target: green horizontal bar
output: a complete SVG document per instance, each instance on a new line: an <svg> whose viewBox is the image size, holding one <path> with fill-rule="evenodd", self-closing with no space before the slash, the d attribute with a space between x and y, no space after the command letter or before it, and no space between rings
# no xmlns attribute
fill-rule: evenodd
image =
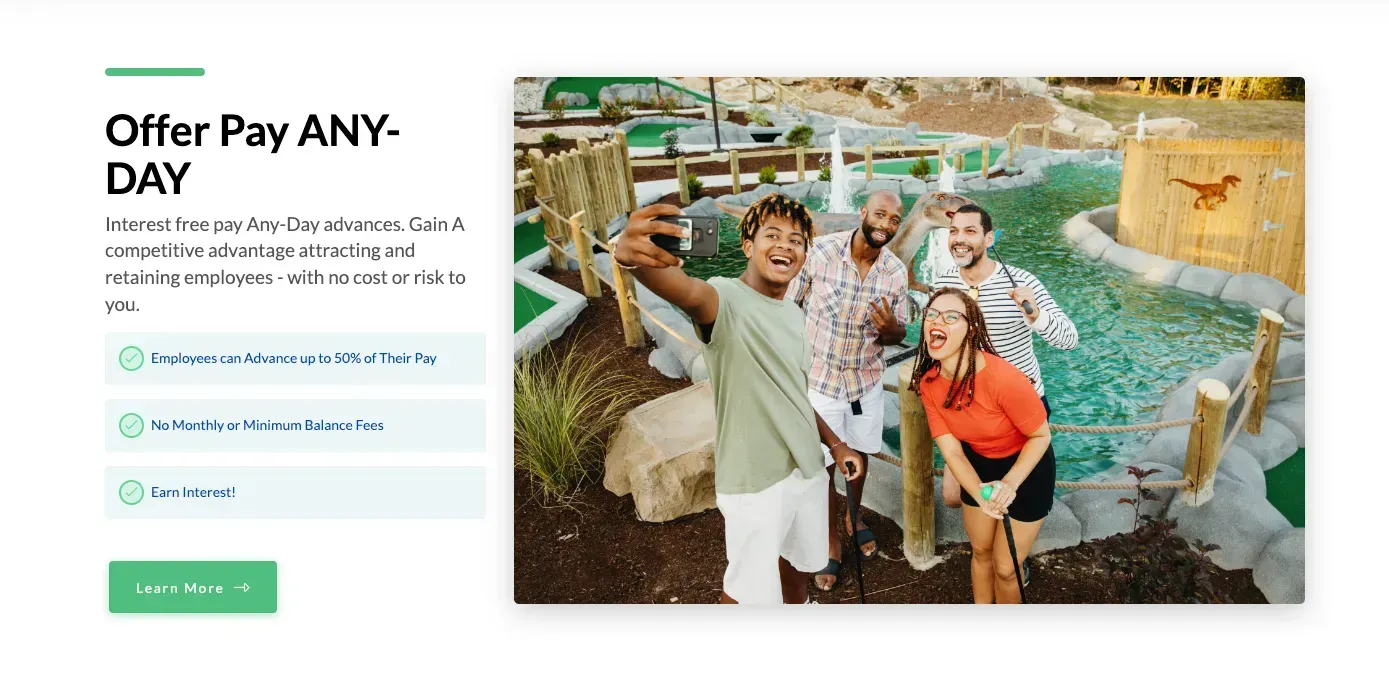
<svg viewBox="0 0 1389 694"><path fill-rule="evenodd" d="M105 72L106 76L163 77L198 77L203 76L205 72L203 68L107 68Z"/></svg>

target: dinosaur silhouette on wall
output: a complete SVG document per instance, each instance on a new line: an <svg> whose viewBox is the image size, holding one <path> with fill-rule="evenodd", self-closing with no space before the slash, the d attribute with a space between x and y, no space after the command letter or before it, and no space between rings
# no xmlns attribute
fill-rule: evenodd
<svg viewBox="0 0 1389 694"><path fill-rule="evenodd" d="M1216 204L1225 202L1228 198L1225 193L1227 187L1233 188L1242 180L1235 175L1225 175L1219 183L1203 184L1194 183L1180 178L1169 179L1168 183L1177 182L1193 189L1200 193L1193 206L1194 209L1214 210ZM1201 207L1204 200L1205 208Z"/></svg>

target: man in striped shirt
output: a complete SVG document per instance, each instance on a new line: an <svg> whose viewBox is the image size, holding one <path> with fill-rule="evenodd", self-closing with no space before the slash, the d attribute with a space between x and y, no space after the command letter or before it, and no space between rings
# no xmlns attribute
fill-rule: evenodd
<svg viewBox="0 0 1389 694"><path fill-rule="evenodd" d="M884 346L902 343L908 318L907 270L902 260L882 248L894 238L904 217L901 197L889 191L876 191L864 202L859 229L817 237L808 252L803 269L789 285L785 296L803 307L811 356L808 393L812 406L833 432L862 457L879 452L882 445ZM837 519L837 493L832 483L829 488L829 516L830 562L813 577L822 592L834 588L842 556L835 523ZM843 523L863 559L872 559L877 553L876 537L860 517L856 526L850 526L850 513L844 513ZM867 469L850 486L855 512L860 506Z"/></svg>
<svg viewBox="0 0 1389 694"><path fill-rule="evenodd" d="M989 257L987 251L994 239L992 219L986 210L970 203L954 212L948 234L949 248L955 266L935 278L933 288L950 287L961 289L976 299L984 316L991 342L1000 355L1015 366L1028 377L1050 413L1039 365L1033 350L1032 337L1035 332L1050 346L1065 350L1075 349L1079 341L1076 327L1036 277L1021 268L1002 265ZM941 491L946 504L952 507L961 506L959 485L947 468ZM1025 302L1033 308L1030 315L1023 310Z"/></svg>

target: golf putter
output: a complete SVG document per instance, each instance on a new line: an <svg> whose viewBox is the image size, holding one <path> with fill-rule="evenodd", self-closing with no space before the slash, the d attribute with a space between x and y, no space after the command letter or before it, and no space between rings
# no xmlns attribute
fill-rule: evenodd
<svg viewBox="0 0 1389 694"><path fill-rule="evenodd" d="M845 485L850 515L851 525L853 532L850 537L852 546L851 550L855 556L856 572L861 604L866 604L862 566L862 553L854 538L857 531L858 517L854 500L854 492L852 482L846 478ZM866 459L861 463L866 466Z"/></svg>
<svg viewBox="0 0 1389 694"><path fill-rule="evenodd" d="M1003 229L995 229L993 232L995 236L994 243L989 247L994 253L1003 269L1013 288L1018 287L1000 254L996 249L996 245L1001 237ZM1035 313L1035 308L1030 301L1024 301L1022 305L1023 310L1026 315L1030 316Z"/></svg>
<svg viewBox="0 0 1389 694"><path fill-rule="evenodd" d="M1006 538L1015 573L1015 577L1019 588L1021 603L1027 604L1024 583L1017 556L1010 516L1005 513L1002 520ZM992 482L986 486L981 487L981 495L985 501L990 500L994 488Z"/></svg>

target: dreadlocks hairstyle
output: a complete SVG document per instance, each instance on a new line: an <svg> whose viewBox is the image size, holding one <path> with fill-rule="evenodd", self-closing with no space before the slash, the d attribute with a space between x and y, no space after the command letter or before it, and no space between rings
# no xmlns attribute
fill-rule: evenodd
<svg viewBox="0 0 1389 694"><path fill-rule="evenodd" d="M807 240L807 247L812 244L814 232L814 223L810 212L802 203L779 193L770 193L757 201L749 207L739 223L740 240L754 240L756 233L767 219L774 217L782 217L790 220L801 229Z"/></svg>
<svg viewBox="0 0 1389 694"><path fill-rule="evenodd" d="M961 409L973 403L976 369L976 356L980 351L996 356L997 352L991 342L983 315L976 301L963 291L952 287L944 287L932 293L927 303L927 309L941 296L952 295L961 299L965 307L964 315L968 329L961 348L963 352L952 377L953 383L942 405L945 409ZM921 321L921 342L914 365L910 386L910 391L919 392L919 384L925 374L940 362L932 358L926 348L928 326L923 309ZM926 377L926 382L932 382L941 375L937 373Z"/></svg>

